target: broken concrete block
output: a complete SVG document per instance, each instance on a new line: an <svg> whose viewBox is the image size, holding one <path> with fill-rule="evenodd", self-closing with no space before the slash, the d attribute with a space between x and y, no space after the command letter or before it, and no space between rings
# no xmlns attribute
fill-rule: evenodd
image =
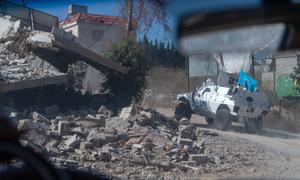
<svg viewBox="0 0 300 180"><path fill-rule="evenodd" d="M73 148L80 143L80 137L79 136L75 134L76 135L74 135L69 139L65 142L67 147L72 147Z"/></svg>
<svg viewBox="0 0 300 180"><path fill-rule="evenodd" d="M56 119L52 119L51 122L50 128L52 132L58 132L58 121Z"/></svg>
<svg viewBox="0 0 300 180"><path fill-rule="evenodd" d="M84 135L84 134L88 135L88 132L84 131L84 128L80 126L72 128L70 128L70 129L69 133L70 132L69 134L79 134Z"/></svg>
<svg viewBox="0 0 300 180"><path fill-rule="evenodd" d="M93 115L89 114L85 117L88 118L95 119L95 117Z"/></svg>
<svg viewBox="0 0 300 180"><path fill-rule="evenodd" d="M142 144L133 144L132 147L132 149L136 149L141 150L143 148Z"/></svg>
<svg viewBox="0 0 300 180"><path fill-rule="evenodd" d="M209 161L209 159L207 155L199 154L189 154L189 161L193 161L197 162L197 165L205 163Z"/></svg>
<svg viewBox="0 0 300 180"><path fill-rule="evenodd" d="M35 111L32 113L32 119L37 122L42 121L46 123L51 124L51 121L39 113Z"/></svg>
<svg viewBox="0 0 300 180"><path fill-rule="evenodd" d="M184 139L188 139L195 140L196 138L196 131L197 129L192 125L187 126L185 125L180 125L179 128L179 136Z"/></svg>
<svg viewBox="0 0 300 180"><path fill-rule="evenodd" d="M49 139L46 145L46 148L51 147L53 147L57 146L58 143L59 142L54 139L50 139L50 141Z"/></svg>
<svg viewBox="0 0 300 180"><path fill-rule="evenodd" d="M105 127L105 123L106 123L105 119L99 119L87 117L81 117L79 118L78 118L75 120L75 124L79 126L88 127Z"/></svg>
<svg viewBox="0 0 300 180"><path fill-rule="evenodd" d="M156 146L163 145L170 145L175 144L172 141L163 136L159 133L155 132L150 132L152 133L148 133L144 138L144 142L145 140L150 141Z"/></svg>
<svg viewBox="0 0 300 180"><path fill-rule="evenodd" d="M107 134L112 134L117 135L118 133L118 132L115 128L109 127L105 128L101 128L101 130L100 131Z"/></svg>
<svg viewBox="0 0 300 180"><path fill-rule="evenodd" d="M193 146L194 141L193 141L189 139L184 139L180 138L179 143L179 144L183 145L187 145L188 147L192 148Z"/></svg>
<svg viewBox="0 0 300 180"><path fill-rule="evenodd" d="M157 154L162 154L164 151L164 146L162 145L158 146L156 146L152 148L152 151Z"/></svg>
<svg viewBox="0 0 300 180"><path fill-rule="evenodd" d="M107 145L104 145L101 150L101 152L117 153L119 152L118 149L112 147Z"/></svg>
<svg viewBox="0 0 300 180"><path fill-rule="evenodd" d="M197 166L197 162L195 161L180 161L180 164L194 167L195 166Z"/></svg>
<svg viewBox="0 0 300 180"><path fill-rule="evenodd" d="M152 142L150 141L145 141L142 143L143 149L143 151L152 151L153 146L154 146Z"/></svg>
<svg viewBox="0 0 300 180"><path fill-rule="evenodd" d="M133 144L139 144L142 140L144 138L140 137L133 137L131 138L126 142L124 146L125 148L130 149L132 148Z"/></svg>
<svg viewBox="0 0 300 180"><path fill-rule="evenodd" d="M95 131L91 131L88 136L87 139L88 142L90 142L97 147L101 146L105 144L115 142L119 140L119 139L118 135L106 133L99 132Z"/></svg>
<svg viewBox="0 0 300 180"><path fill-rule="evenodd" d="M69 122L67 121L59 121L58 126L58 133L60 136L67 135L69 132Z"/></svg>
<svg viewBox="0 0 300 180"><path fill-rule="evenodd" d="M124 107L121 111L120 115L119 116L120 118L124 120L127 119L132 115L133 107Z"/></svg>
<svg viewBox="0 0 300 180"><path fill-rule="evenodd" d="M119 139L118 135L106 133L103 133L103 134L105 138L105 144L108 143L115 142L119 140Z"/></svg>
<svg viewBox="0 0 300 180"><path fill-rule="evenodd" d="M224 163L224 159L226 159L222 156L214 156L214 160L215 164L219 164L217 165L222 164Z"/></svg>
<svg viewBox="0 0 300 180"><path fill-rule="evenodd" d="M96 117L95 118L100 120L105 121L107 117L108 116L106 116L103 114L96 114Z"/></svg>
<svg viewBox="0 0 300 180"><path fill-rule="evenodd" d="M100 160L104 162L109 162L112 158L111 154L107 152L101 152L100 155Z"/></svg>
<svg viewBox="0 0 300 180"><path fill-rule="evenodd" d="M80 149L83 153L84 152L87 150L92 149L93 146L92 143L88 142L81 142L80 145Z"/></svg>
<svg viewBox="0 0 300 180"><path fill-rule="evenodd" d="M50 146L51 147L47 147L46 150L51 153L56 154L60 153L59 152L59 151L56 147Z"/></svg>
<svg viewBox="0 0 300 180"><path fill-rule="evenodd" d="M92 143L93 145L97 147L102 146L105 142L106 138L103 134L96 131L97 130L92 130L87 137L87 141Z"/></svg>
<svg viewBox="0 0 300 180"><path fill-rule="evenodd" d="M39 128L39 124L35 122L34 122L30 119L21 119L23 120L19 120L18 124L18 128L19 130L32 129L37 129Z"/></svg>
<svg viewBox="0 0 300 180"><path fill-rule="evenodd" d="M132 119L136 120L137 124L140 126L147 126L151 125L152 122L150 118L149 120L146 116L141 116L141 115L137 117L133 117Z"/></svg>
<svg viewBox="0 0 300 180"><path fill-rule="evenodd" d="M114 117L106 119L106 127L112 127L118 129L125 129L131 126L131 124L129 122L125 121L122 119L118 117Z"/></svg>
<svg viewBox="0 0 300 180"><path fill-rule="evenodd" d="M140 114L145 116L149 119L151 119L152 115L150 112L142 111L138 114Z"/></svg>

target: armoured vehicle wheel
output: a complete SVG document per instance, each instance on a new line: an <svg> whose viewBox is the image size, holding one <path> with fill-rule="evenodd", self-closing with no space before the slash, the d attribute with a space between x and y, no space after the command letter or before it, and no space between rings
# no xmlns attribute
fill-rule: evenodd
<svg viewBox="0 0 300 180"><path fill-rule="evenodd" d="M263 120L261 116L258 117L258 118L250 120L247 120L245 123L245 127L247 132L250 133L256 133L260 131L262 129L263 125Z"/></svg>
<svg viewBox="0 0 300 180"><path fill-rule="evenodd" d="M209 126L212 126L214 121L214 120L215 119L206 117L206 121Z"/></svg>
<svg viewBox="0 0 300 180"><path fill-rule="evenodd" d="M181 102L176 106L175 111L175 119L178 120L179 120L184 117L188 119L190 119L192 114L192 112L190 108L189 104L188 104L184 102Z"/></svg>
<svg viewBox="0 0 300 180"><path fill-rule="evenodd" d="M231 115L229 110L226 108L222 108L218 109L215 117L213 123L213 127L216 129L220 130L225 131L231 128L232 119L232 115Z"/></svg>

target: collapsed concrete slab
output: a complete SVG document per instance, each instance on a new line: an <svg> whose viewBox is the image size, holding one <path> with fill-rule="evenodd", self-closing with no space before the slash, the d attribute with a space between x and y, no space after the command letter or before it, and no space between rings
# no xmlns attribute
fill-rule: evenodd
<svg viewBox="0 0 300 180"><path fill-rule="evenodd" d="M67 75L61 75L52 77L47 77L36 79L26 80L11 82L0 82L0 92L6 92L19 90L32 88L46 86L56 84L66 84L68 79Z"/></svg>
<svg viewBox="0 0 300 180"><path fill-rule="evenodd" d="M80 137L79 136L75 134L76 135L74 135L65 142L67 147L72 147L73 148L79 144L80 142Z"/></svg>
<svg viewBox="0 0 300 180"><path fill-rule="evenodd" d="M52 37L44 32L30 30L20 26L20 21L14 21L8 16L0 17L0 87L0 92L6 92L25 89L51 85L54 84L65 84L68 82L68 78L67 74L61 72L50 64L45 61L34 54L29 47L28 44L35 42L40 44L41 46L45 44L49 44ZM37 62L41 62L38 65Z"/></svg>
<svg viewBox="0 0 300 180"><path fill-rule="evenodd" d="M72 55L78 59L80 59L84 61L97 69L102 70L103 68L104 67L125 74L127 74L128 70L129 69L113 62L94 52L88 49L81 46L76 37L69 33L55 27L53 27L52 32L53 36L54 34L54 38L53 45L65 51L63 52L65 53L69 53L69 55Z"/></svg>
<svg viewBox="0 0 300 180"><path fill-rule="evenodd" d="M106 123L105 119L99 119L87 117L80 117L75 120L75 124L78 125L85 127L105 127L105 121Z"/></svg>

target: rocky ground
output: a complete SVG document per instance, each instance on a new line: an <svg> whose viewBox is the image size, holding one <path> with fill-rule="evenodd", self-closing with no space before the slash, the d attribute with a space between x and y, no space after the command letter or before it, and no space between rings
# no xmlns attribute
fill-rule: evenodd
<svg viewBox="0 0 300 180"><path fill-rule="evenodd" d="M118 116L112 116L112 112L101 106L98 111L86 110L82 110L72 115L62 114L56 106L47 108L43 115L37 112L30 113L29 117L25 119L18 119L18 130L29 130L22 138L22 144L43 154L54 165L61 168L66 168L77 169L116 178L127 179L177 179L207 177L219 177L231 175L236 176L245 175L245 172L254 173L266 164L264 163L274 156L272 152L268 152L260 145L238 137L233 138L218 131L201 127L196 124L190 124L184 119L178 122L157 112L150 109L144 109L139 106L124 107Z"/></svg>

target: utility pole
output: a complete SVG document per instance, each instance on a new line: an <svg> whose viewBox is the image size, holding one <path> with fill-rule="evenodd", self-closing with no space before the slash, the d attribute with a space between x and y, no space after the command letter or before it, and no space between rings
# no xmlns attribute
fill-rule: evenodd
<svg viewBox="0 0 300 180"><path fill-rule="evenodd" d="M221 68L224 72L225 68L224 61L223 59L223 55L221 51L219 55L220 57Z"/></svg>
<svg viewBox="0 0 300 180"><path fill-rule="evenodd" d="M252 51L250 55L251 61L251 73L254 79L255 79L255 73L254 60L253 52Z"/></svg>
<svg viewBox="0 0 300 180"><path fill-rule="evenodd" d="M133 0L126 0L126 2L128 10L128 14L126 28L126 37L129 37L130 35L132 21L133 7Z"/></svg>
<svg viewBox="0 0 300 180"><path fill-rule="evenodd" d="M276 97L277 97L276 92L276 79L275 81L276 75L275 76L276 68L276 62L275 61L276 59L274 55L271 55L272 63L273 77L273 89L275 96Z"/></svg>
<svg viewBox="0 0 300 180"><path fill-rule="evenodd" d="M186 73L187 77L188 89L188 93L190 90L190 76L189 71L190 73L189 66L189 56L186 60Z"/></svg>
<svg viewBox="0 0 300 180"><path fill-rule="evenodd" d="M273 78L273 86L274 96L275 98L279 98L279 113L281 117L282 100L282 97L277 97L276 90L276 81L275 77L276 79L276 73L275 75L276 71L276 60L275 55L272 54L271 56L272 62Z"/></svg>

